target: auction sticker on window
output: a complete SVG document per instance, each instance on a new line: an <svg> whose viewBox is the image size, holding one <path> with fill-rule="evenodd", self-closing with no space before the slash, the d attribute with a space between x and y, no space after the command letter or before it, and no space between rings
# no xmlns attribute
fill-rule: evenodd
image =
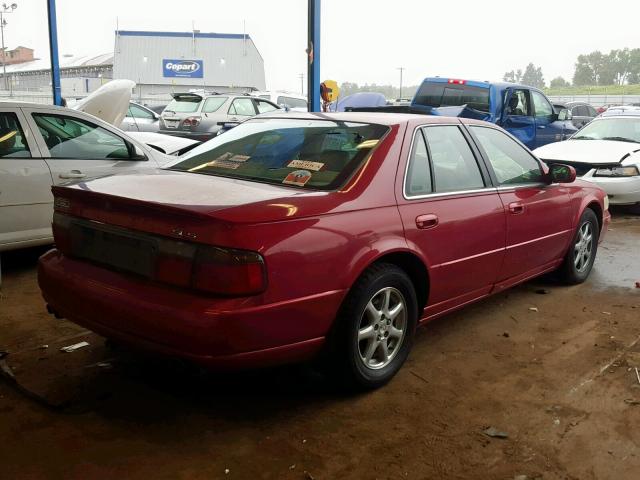
<svg viewBox="0 0 640 480"><path fill-rule="evenodd" d="M311 179L312 175L308 170L297 170L288 174L282 183L287 184L299 186L304 186Z"/></svg>
<svg viewBox="0 0 640 480"><path fill-rule="evenodd" d="M229 160L236 162L244 162L248 161L251 157L246 155L234 154Z"/></svg>
<svg viewBox="0 0 640 480"><path fill-rule="evenodd" d="M320 162L316 162L303 160L293 160L286 166L290 168L295 168L316 171L320 171L325 164Z"/></svg>

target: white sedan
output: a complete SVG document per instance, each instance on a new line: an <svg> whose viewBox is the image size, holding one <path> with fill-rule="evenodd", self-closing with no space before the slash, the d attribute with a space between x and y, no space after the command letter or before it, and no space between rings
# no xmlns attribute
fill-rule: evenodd
<svg viewBox="0 0 640 480"><path fill-rule="evenodd" d="M573 166L582 179L595 183L607 193L611 204L632 205L640 212L640 111L629 111L631 110L596 118L566 141L549 144L534 150L536 155L548 163L561 163Z"/></svg>
<svg viewBox="0 0 640 480"><path fill-rule="evenodd" d="M65 108L27 103L0 102L0 251L52 243L51 222L53 207L52 185L72 181L81 182L92 177L114 174L119 172L159 167L175 158L164 153L179 153L189 146L183 143L173 146L163 135L150 138L134 139L119 129L87 113Z"/></svg>

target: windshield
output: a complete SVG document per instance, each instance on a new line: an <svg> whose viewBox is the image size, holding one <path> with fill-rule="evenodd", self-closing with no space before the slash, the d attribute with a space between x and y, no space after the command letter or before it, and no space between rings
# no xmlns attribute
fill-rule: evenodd
<svg viewBox="0 0 640 480"><path fill-rule="evenodd" d="M167 106L164 111L169 111L177 113L191 113L197 111L198 107L202 101L202 97L193 95L195 96L187 96L174 98Z"/></svg>
<svg viewBox="0 0 640 480"><path fill-rule="evenodd" d="M489 89L464 85L452 85L444 83L430 82L424 82L416 94L414 102L416 104L428 106L436 108L447 106L459 106L466 105L470 108L484 112L490 112Z"/></svg>
<svg viewBox="0 0 640 480"><path fill-rule="evenodd" d="M587 125L571 138L577 140L613 140L640 143L640 118L615 118L611 117L593 121Z"/></svg>
<svg viewBox="0 0 640 480"><path fill-rule="evenodd" d="M389 129L381 125L320 120L269 119L252 119L195 148L179 161L168 166L167 169L250 180L267 183L326 190L338 189L356 170Z"/></svg>

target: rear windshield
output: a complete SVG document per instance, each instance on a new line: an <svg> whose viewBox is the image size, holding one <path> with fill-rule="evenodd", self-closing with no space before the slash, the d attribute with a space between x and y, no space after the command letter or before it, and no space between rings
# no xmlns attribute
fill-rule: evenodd
<svg viewBox="0 0 640 480"><path fill-rule="evenodd" d="M197 147L167 169L250 180L261 182L324 190L338 189L356 171L373 148L377 145L389 128L381 125L323 120L266 119L252 119Z"/></svg>
<svg viewBox="0 0 640 480"><path fill-rule="evenodd" d="M307 103L305 100L292 97L279 96L276 102L280 105L285 105L291 108L302 108L307 109Z"/></svg>
<svg viewBox="0 0 640 480"><path fill-rule="evenodd" d="M490 112L489 92L489 88L476 87L464 85L453 85L441 83L435 83L425 82L421 86L416 95L414 103L431 107L458 106L466 105L470 108L484 112Z"/></svg>
<svg viewBox="0 0 640 480"><path fill-rule="evenodd" d="M197 111L198 107L202 101L202 97L198 96L182 96L173 99L167 106L164 111L169 111L177 113L191 113Z"/></svg>

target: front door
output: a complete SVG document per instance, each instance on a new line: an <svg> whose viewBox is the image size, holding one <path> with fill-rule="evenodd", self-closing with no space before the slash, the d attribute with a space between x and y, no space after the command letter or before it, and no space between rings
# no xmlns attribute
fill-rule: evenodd
<svg viewBox="0 0 640 480"><path fill-rule="evenodd" d="M553 106L542 93L532 90L531 94L533 102L536 128L536 137L534 146L526 145L530 148L534 149L553 142L564 140L564 122L558 121L557 117L554 113Z"/></svg>
<svg viewBox="0 0 640 480"><path fill-rule="evenodd" d="M43 240L51 237L51 220L53 199L51 193L52 178L46 163L40 156L38 147L20 109L0 108L0 251L28 245L28 242Z"/></svg>
<svg viewBox="0 0 640 480"><path fill-rule="evenodd" d="M499 288L505 287L548 269L556 264L562 259L572 233L570 196L568 188L561 184L546 185L540 162L526 149L501 130L491 127L473 125L468 127L488 160L503 203L506 216L506 252L503 265L499 277Z"/></svg>
<svg viewBox="0 0 640 480"><path fill-rule="evenodd" d="M420 252L430 271L428 306L425 311L425 316L443 312L489 293L496 279L504 255L505 235L505 219L503 207L496 189L490 186L488 175L471 147L466 134L459 123L451 125L428 125L409 132L411 147L405 178L400 181L397 193L398 203L407 241L412 248Z"/></svg>
<svg viewBox="0 0 640 480"><path fill-rule="evenodd" d="M134 145L109 129L101 126L73 113L61 113L57 110L37 109L24 109L32 127L40 133L40 148L51 171L54 184L83 180L142 168L155 166L155 162L150 161L145 157L137 157Z"/></svg>
<svg viewBox="0 0 640 480"><path fill-rule="evenodd" d="M535 121L531 104L530 91L526 89L509 89L506 94L506 99L505 116L501 126L530 148L534 148L536 129Z"/></svg>

